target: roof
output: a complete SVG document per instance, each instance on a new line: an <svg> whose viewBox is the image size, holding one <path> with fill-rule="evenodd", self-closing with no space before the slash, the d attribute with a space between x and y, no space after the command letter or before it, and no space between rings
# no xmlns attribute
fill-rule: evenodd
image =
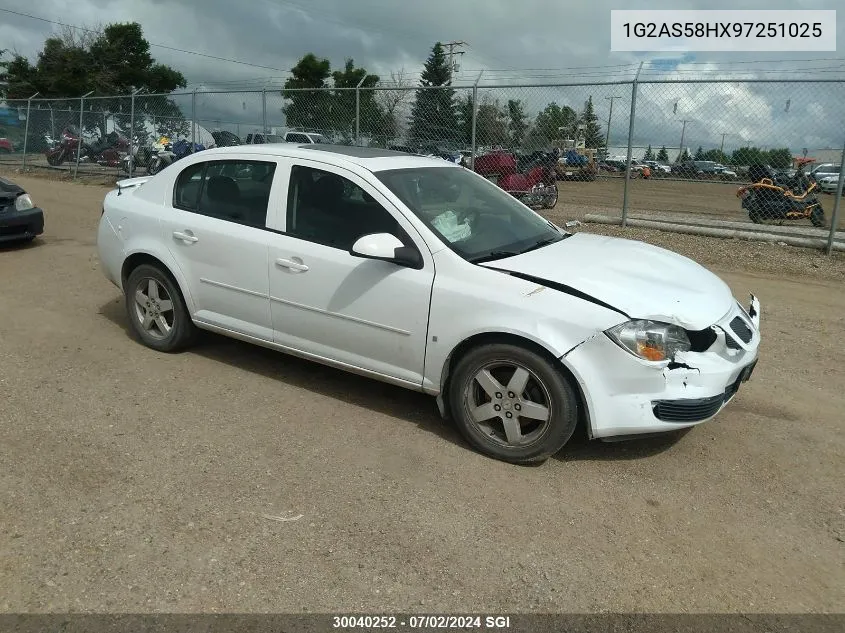
<svg viewBox="0 0 845 633"><path fill-rule="evenodd" d="M274 143L220 147L204 150L201 155L236 154L251 154L319 160L339 165L353 163L373 172L394 169L421 167L459 167L455 164L437 157L425 157L387 149L341 145L294 143Z"/></svg>

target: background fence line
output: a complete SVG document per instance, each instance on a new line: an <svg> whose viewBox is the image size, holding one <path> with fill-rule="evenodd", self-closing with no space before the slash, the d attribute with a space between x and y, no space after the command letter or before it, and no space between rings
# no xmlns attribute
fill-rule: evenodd
<svg viewBox="0 0 845 633"><path fill-rule="evenodd" d="M259 89L177 91L168 94L88 95L59 99L34 95L28 99L0 101L0 139L7 138L7 145L0 144L0 164L19 164L22 170L64 167L45 164L44 153L70 125L80 129L88 143L117 130L129 140L129 176L144 168L142 154L161 136L209 145L220 145L222 138L243 143L256 134L281 136L288 129L322 134L331 143L411 148L424 153L462 151L472 168L476 156L496 148L527 154L555 146L597 158L598 170L591 179L614 184L600 202L624 227L631 212L650 210L640 183L642 161L652 159L651 180L741 184L750 163L767 162L780 169L794 168L797 158L815 158L817 163L843 164L845 157L845 80L829 78L809 79L660 79L636 75L633 79L544 83L481 84L481 71L475 81L446 86L412 86L390 85L290 89L263 87ZM835 194L827 239L829 253L836 237L844 173L831 167L838 179L824 191ZM122 169L118 164L96 167L74 155L73 178ZM682 172L687 159L694 159L712 171ZM728 190L714 187L726 210ZM683 204L665 203L668 210L683 212ZM736 215L744 214L735 198Z"/></svg>

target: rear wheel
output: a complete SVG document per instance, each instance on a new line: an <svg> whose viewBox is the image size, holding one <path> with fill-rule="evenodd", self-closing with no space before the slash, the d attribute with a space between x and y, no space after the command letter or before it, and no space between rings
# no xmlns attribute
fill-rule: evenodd
<svg viewBox="0 0 845 633"><path fill-rule="evenodd" d="M148 165L147 170L149 175L154 175L158 173L162 169L163 165L163 161L159 157L155 157Z"/></svg>
<svg viewBox="0 0 845 633"><path fill-rule="evenodd" d="M811 222L815 227L819 227L823 228L826 224L825 215L823 210L820 204L812 210L810 217Z"/></svg>
<svg viewBox="0 0 845 633"><path fill-rule="evenodd" d="M197 329L189 314L178 286L168 273L153 265L142 264L131 272L125 285L125 307L133 330L141 341L150 348L164 352L177 352L189 346L196 339Z"/></svg>
<svg viewBox="0 0 845 633"><path fill-rule="evenodd" d="M449 391L450 406L457 426L464 437L479 451L497 459L513 463L542 462L560 450L571 437L577 425L578 397L570 383L551 362L538 353L521 346L503 343L482 345L469 351L456 365Z"/></svg>
<svg viewBox="0 0 845 633"><path fill-rule="evenodd" d="M559 197L559 193L558 189L557 184L553 184L554 191L547 195L544 199L543 208L547 209L551 209L555 207L558 201Z"/></svg>

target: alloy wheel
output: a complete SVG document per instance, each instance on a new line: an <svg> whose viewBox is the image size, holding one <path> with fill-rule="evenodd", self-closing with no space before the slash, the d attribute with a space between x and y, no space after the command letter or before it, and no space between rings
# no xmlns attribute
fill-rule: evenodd
<svg viewBox="0 0 845 633"><path fill-rule="evenodd" d="M165 287L158 281L152 278L144 278L137 284L134 297L135 316L144 332L154 339L161 340L165 339L169 336L175 325L175 313L173 307L173 302Z"/></svg>

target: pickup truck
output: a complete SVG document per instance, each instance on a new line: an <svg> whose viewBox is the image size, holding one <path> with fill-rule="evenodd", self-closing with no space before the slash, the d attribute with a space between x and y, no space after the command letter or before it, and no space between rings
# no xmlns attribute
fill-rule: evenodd
<svg viewBox="0 0 845 633"><path fill-rule="evenodd" d="M324 144L329 142L322 134L311 132L303 132L289 131L283 135L258 133L251 133L246 136L245 144L284 143L306 143L311 144L322 143Z"/></svg>

